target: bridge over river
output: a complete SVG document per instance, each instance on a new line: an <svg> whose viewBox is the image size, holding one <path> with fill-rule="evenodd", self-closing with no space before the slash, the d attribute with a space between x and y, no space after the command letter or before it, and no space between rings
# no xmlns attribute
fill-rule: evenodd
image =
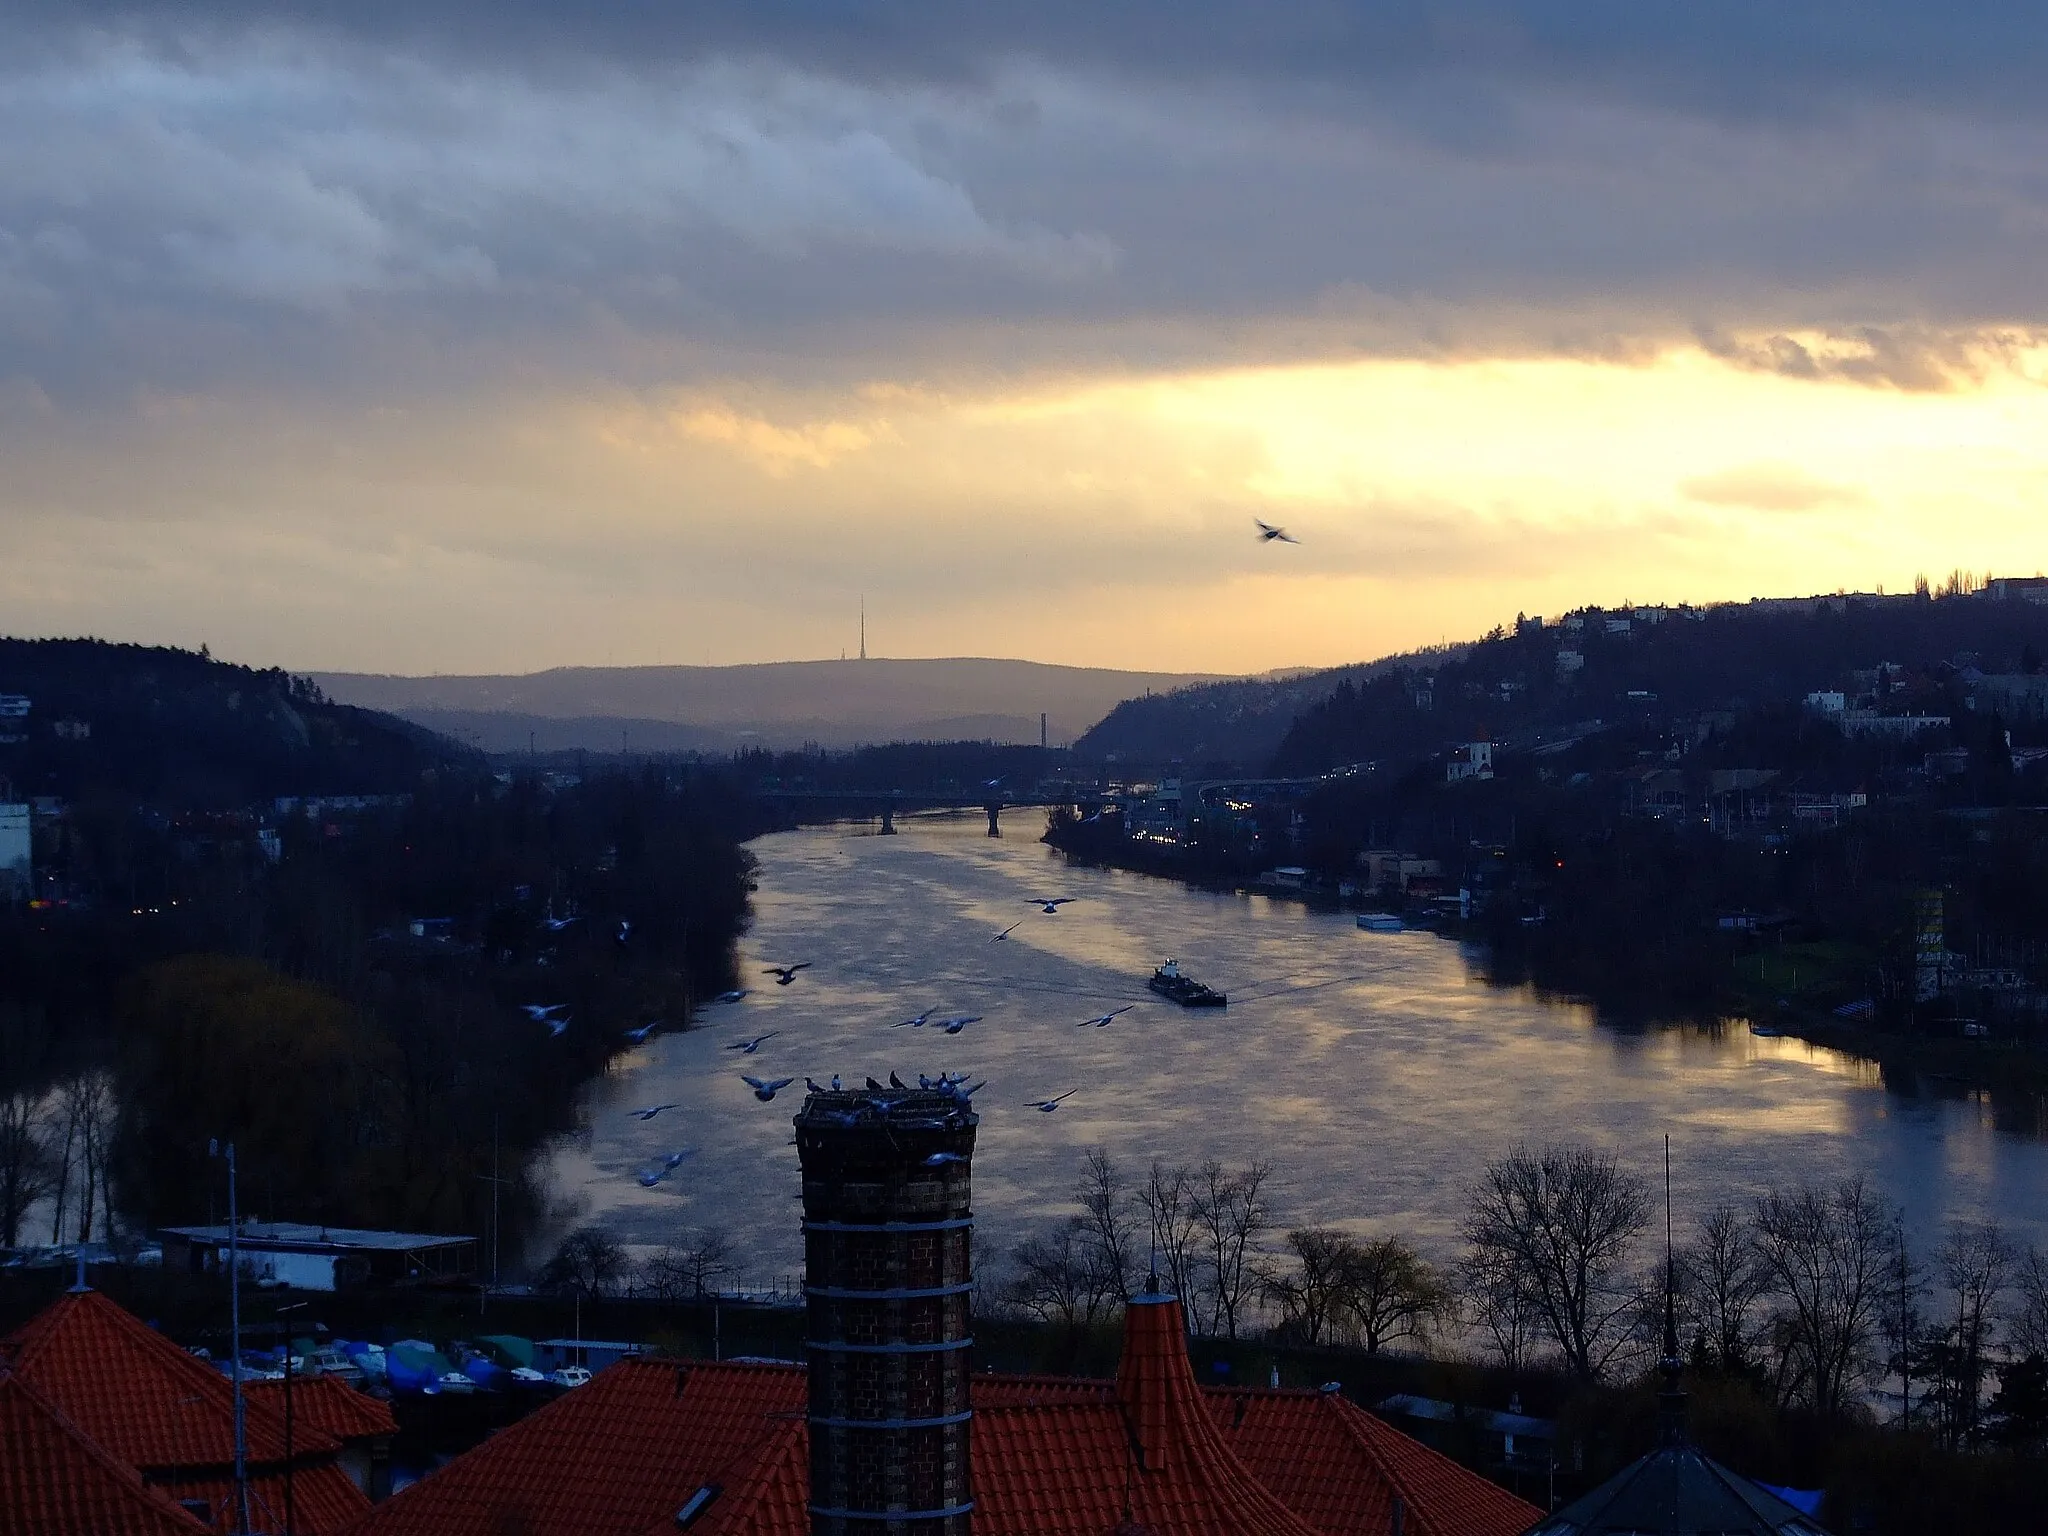
<svg viewBox="0 0 2048 1536"><path fill-rule="evenodd" d="M940 787L927 789L903 788L870 789L779 786L756 789L759 798L788 806L798 823L878 818L880 834L894 835L897 814L931 810L984 810L988 820L987 836L1001 837L1000 820L1003 810L1073 805L1091 811L1112 800L1127 798L1127 792L1100 785L1056 784L1020 791L986 785L968 789Z"/></svg>

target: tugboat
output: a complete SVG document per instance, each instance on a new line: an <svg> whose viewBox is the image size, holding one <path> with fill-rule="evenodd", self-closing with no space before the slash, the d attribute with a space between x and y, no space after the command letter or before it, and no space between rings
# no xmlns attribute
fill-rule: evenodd
<svg viewBox="0 0 2048 1536"><path fill-rule="evenodd" d="M1227 995L1180 973L1177 960L1169 959L1155 971L1147 984L1152 991L1184 1007L1199 1008L1219 1008L1227 1006Z"/></svg>

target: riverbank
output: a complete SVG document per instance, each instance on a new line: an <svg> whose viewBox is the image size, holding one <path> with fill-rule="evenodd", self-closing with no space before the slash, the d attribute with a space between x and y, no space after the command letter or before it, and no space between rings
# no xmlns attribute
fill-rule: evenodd
<svg viewBox="0 0 2048 1536"><path fill-rule="evenodd" d="M2027 1041L1888 1030L1869 1018L1844 1018L1831 1005L1854 989L1846 981L1875 962L1853 946L1820 943L1786 944L1744 956L1718 951L1711 965L1674 965L1668 974L1688 980L1675 998L1668 986L1651 995L1610 984L1544 952L1542 924L1515 924L1511 935L1501 924L1434 910L1410 912L1406 931L1425 932L1479 952L1481 975L1502 988L1529 987L1550 1000L1587 1005L1616 1025L1751 1029L1762 1038L1789 1037L1875 1063L1889 1087L1914 1097L1951 1098L1988 1093L2003 1122L2027 1135L2048 1136L2048 1048ZM1257 880L1221 871L1188 872L1171 849L1131 845L1126 854L1068 848L1049 832L1044 841L1075 866L1113 869L1175 882L1193 891L1260 896L1320 911L1358 913L1385 909L1381 901L1346 896L1326 887Z"/></svg>

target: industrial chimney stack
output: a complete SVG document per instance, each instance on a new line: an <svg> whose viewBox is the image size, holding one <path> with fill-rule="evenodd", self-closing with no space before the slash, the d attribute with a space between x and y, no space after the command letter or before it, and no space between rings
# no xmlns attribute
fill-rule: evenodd
<svg viewBox="0 0 2048 1536"><path fill-rule="evenodd" d="M812 1536L966 1536L970 1530L971 1162L977 1118L967 1101L948 1091L866 1091L812 1093L794 1120L802 1169L808 1317L810 1511Z"/></svg>

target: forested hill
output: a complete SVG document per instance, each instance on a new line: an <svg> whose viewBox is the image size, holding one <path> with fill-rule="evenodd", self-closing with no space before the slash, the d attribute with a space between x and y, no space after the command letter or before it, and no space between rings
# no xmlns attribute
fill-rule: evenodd
<svg viewBox="0 0 2048 1536"><path fill-rule="evenodd" d="M1715 712L1749 712L1794 706L1814 691L1844 691L1886 714L1952 714L1975 676L2037 672L2048 649L2048 607L1968 593L1939 597L1817 599L1805 604L1765 602L1700 609L1581 610L1562 623L1520 625L1513 633L1498 630L1458 655L1423 665L1410 658L1370 679L1346 680L1296 718L1271 757L1274 772L1319 773L1350 763L1375 762L1390 768L1474 739L1519 746L1637 719L1671 722Z"/></svg>
<svg viewBox="0 0 2048 1536"><path fill-rule="evenodd" d="M0 708L0 776L17 796L79 797L104 794L175 808L225 808L280 794L360 794L408 790L429 766L471 756L468 750L395 716L328 703L313 684L277 669L259 670L215 661L203 653L81 639L27 640L0 638L0 694L16 701Z"/></svg>
<svg viewBox="0 0 2048 1536"><path fill-rule="evenodd" d="M1299 714L1326 699L1345 682L1355 685L1406 665L1432 665L1463 652L1460 645L1316 671L1203 683L1126 699L1075 742L1076 754L1099 761L1145 764L1228 764L1237 767L1262 767L1276 753Z"/></svg>

